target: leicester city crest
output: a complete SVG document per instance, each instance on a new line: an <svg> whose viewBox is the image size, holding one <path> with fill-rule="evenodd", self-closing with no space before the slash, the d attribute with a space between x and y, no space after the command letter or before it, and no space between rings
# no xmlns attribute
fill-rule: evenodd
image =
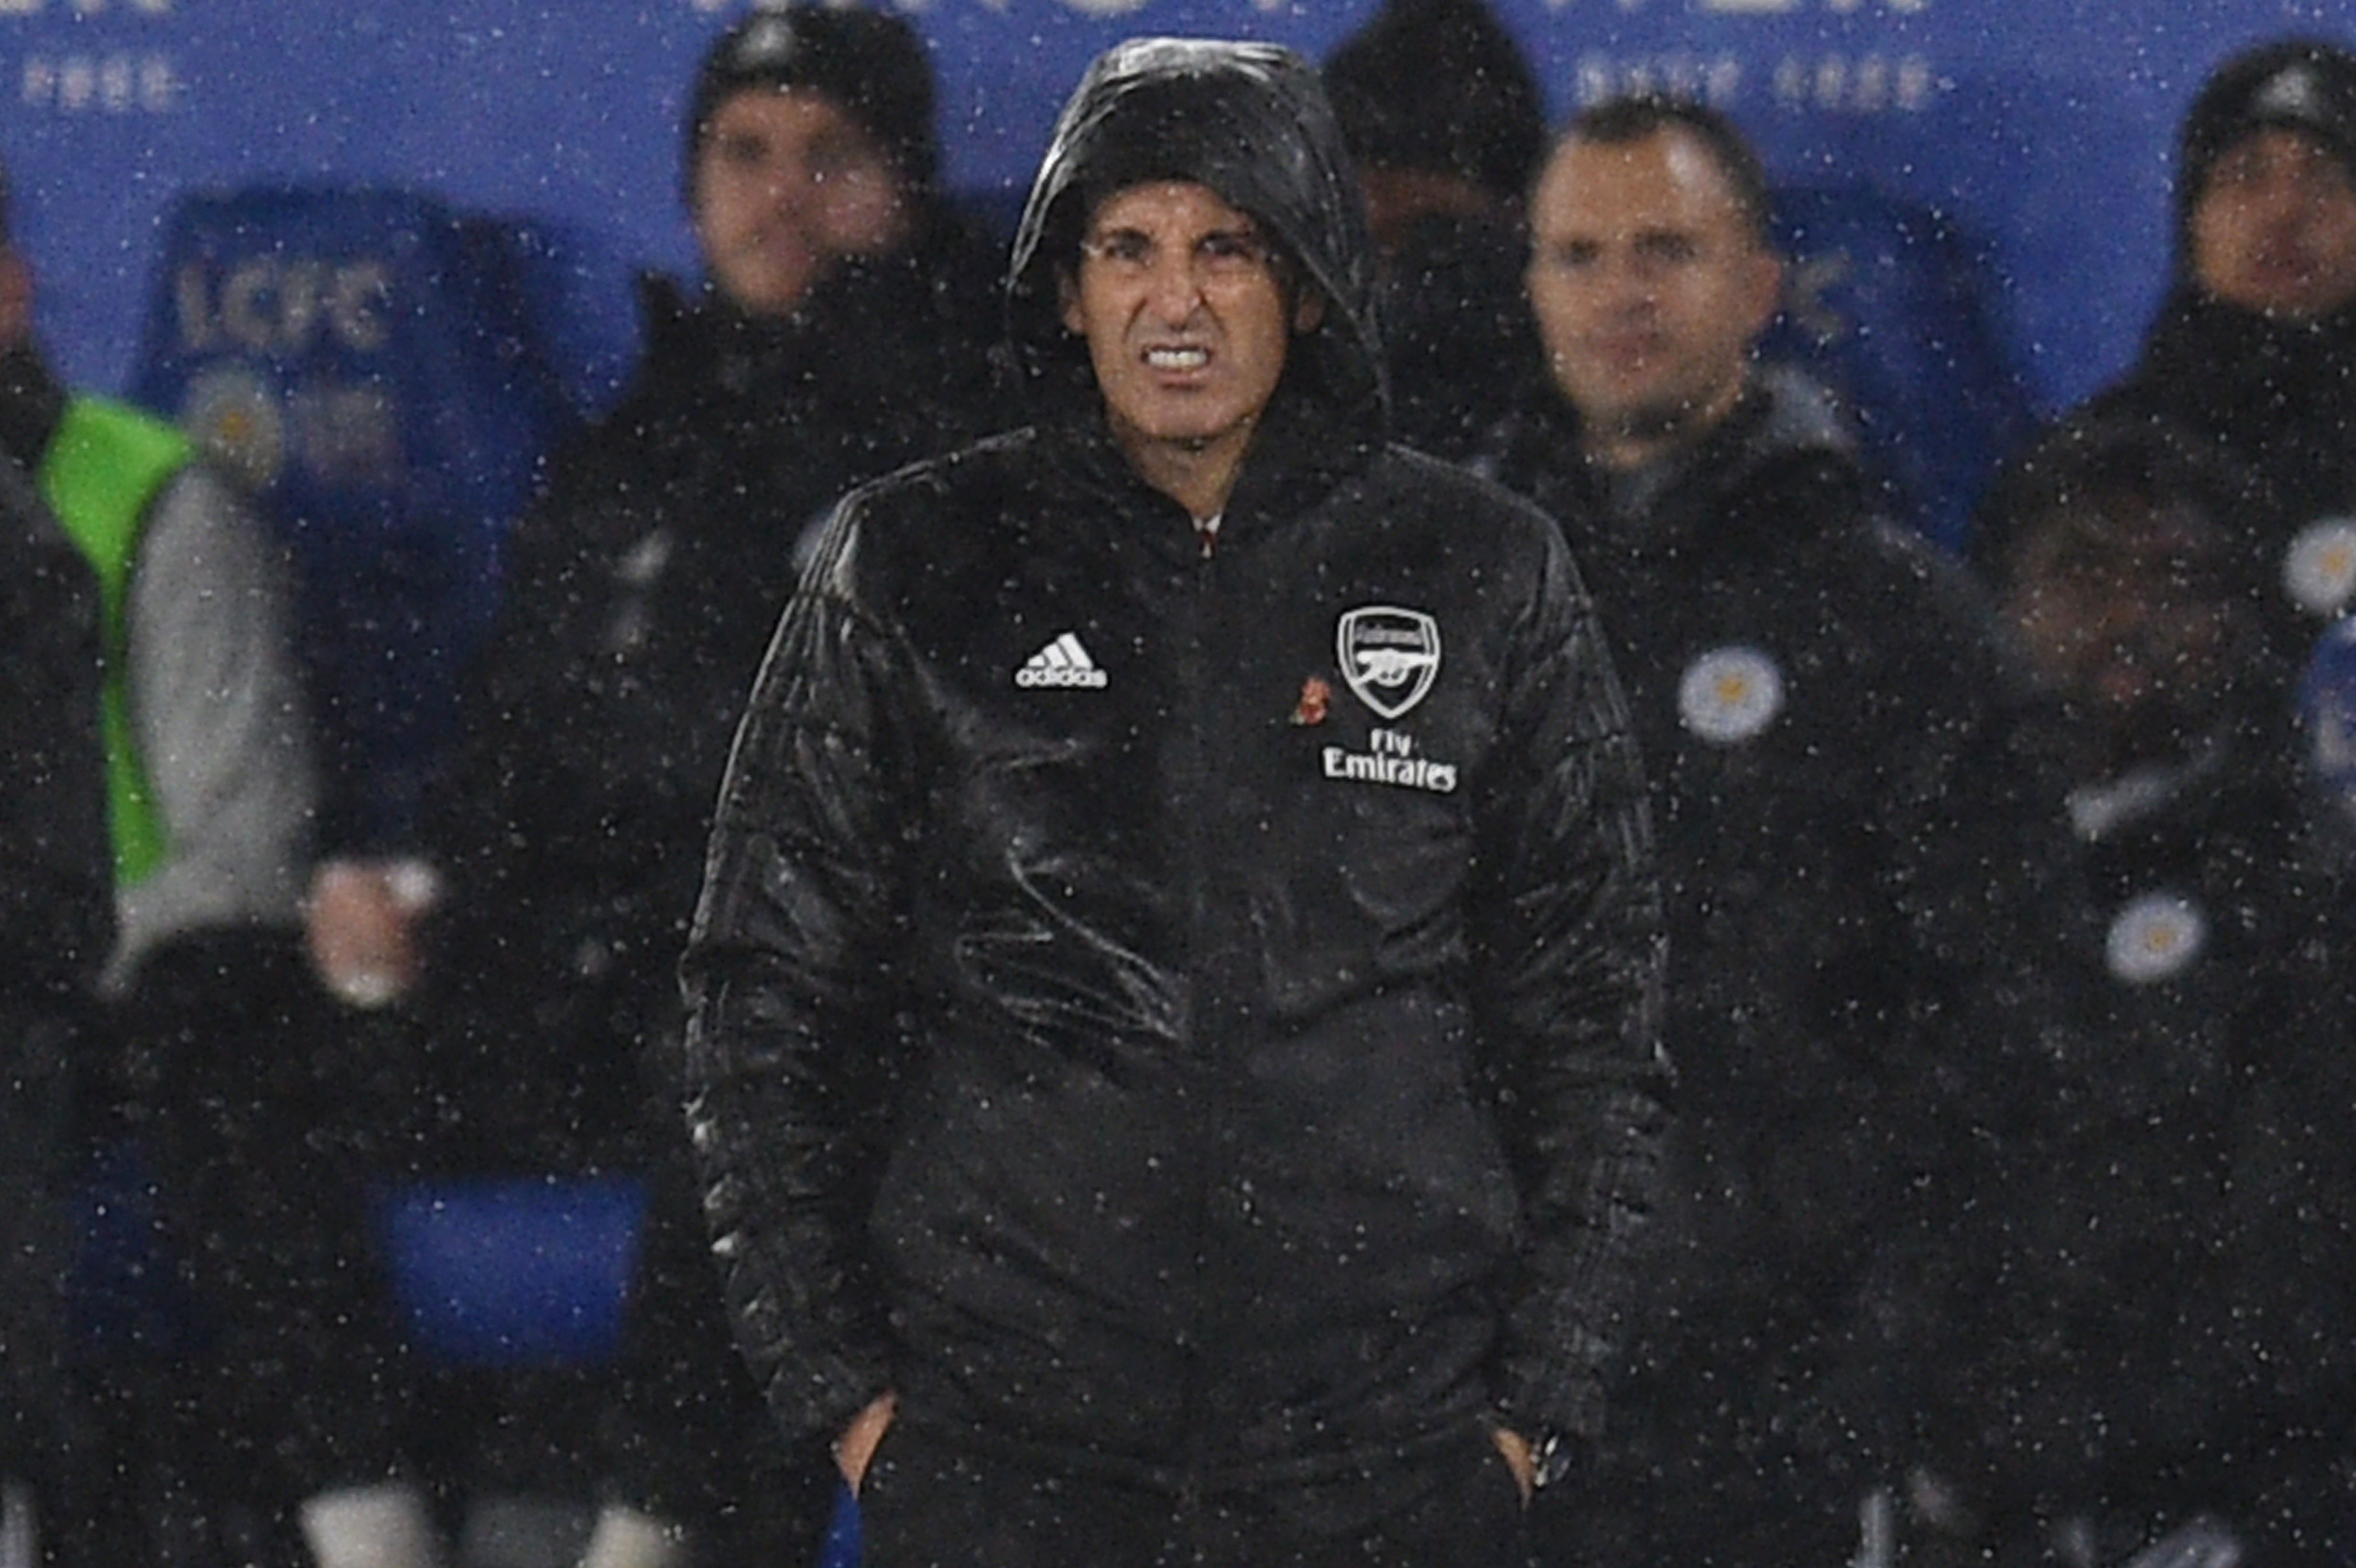
<svg viewBox="0 0 2356 1568"><path fill-rule="evenodd" d="M1337 625L1337 657L1344 678L1353 692L1382 720L1395 720L1415 707L1430 691L1440 666L1440 629L1432 617L1420 612L1391 606L1365 606L1344 612Z"/></svg>
<svg viewBox="0 0 2356 1568"><path fill-rule="evenodd" d="M2298 532L2286 551L2282 567L2284 587L2297 608L2316 616L2335 617L2347 611L2356 595L2356 520L2343 516L2316 519Z"/></svg>
<svg viewBox="0 0 2356 1568"><path fill-rule="evenodd" d="M2160 892L2136 898L2115 914L2106 938L2106 959L2112 976L2129 985L2143 985L2168 979L2181 973L2200 956L2208 938L2208 920L2199 904L2175 893Z"/></svg>
<svg viewBox="0 0 2356 1568"><path fill-rule="evenodd" d="M1680 719L1686 728L1702 741L1714 745L1731 745L1752 739L1764 731L1784 708L1785 689L1783 673L1772 657L1762 650L1743 645L1728 645L1706 651L1693 661L1681 677L1677 699Z"/></svg>

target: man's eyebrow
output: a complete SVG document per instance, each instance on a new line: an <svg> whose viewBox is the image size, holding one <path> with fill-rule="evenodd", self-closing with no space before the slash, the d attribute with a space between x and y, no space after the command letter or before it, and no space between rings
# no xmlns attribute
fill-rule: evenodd
<svg viewBox="0 0 2356 1568"><path fill-rule="evenodd" d="M1193 242L1212 239L1239 239L1258 241L1262 237L1259 226L1248 220L1234 224L1222 224L1206 227L1193 236ZM1091 229L1086 238L1093 242L1108 239L1133 237L1149 240L1155 239L1141 226L1124 225Z"/></svg>

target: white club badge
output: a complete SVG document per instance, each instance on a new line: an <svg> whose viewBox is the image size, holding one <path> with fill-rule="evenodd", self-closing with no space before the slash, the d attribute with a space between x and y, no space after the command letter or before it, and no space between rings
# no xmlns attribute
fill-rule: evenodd
<svg viewBox="0 0 2356 1568"><path fill-rule="evenodd" d="M2141 986L2175 977L2198 959L2205 946L2210 927L2201 906L2175 893L2157 892L2141 896L2126 904L2113 919L2107 936L2106 957L2110 974L2125 984Z"/></svg>
<svg viewBox="0 0 2356 1568"><path fill-rule="evenodd" d="M1677 700L1680 719L1686 728L1702 741L1715 745L1730 745L1751 740L1764 731L1783 710L1785 700L1784 680L1779 667L1766 652L1747 645L1729 645L1705 652L1688 666L1680 682Z"/></svg>
<svg viewBox="0 0 2356 1568"><path fill-rule="evenodd" d="M2297 534L2287 550L2283 562L2283 585L2294 603L2302 611L2319 617L2334 617L2346 611L2356 595L2356 517L2330 517L2313 521Z"/></svg>
<svg viewBox="0 0 2356 1568"><path fill-rule="evenodd" d="M1431 688L1440 667L1440 636L1437 621L1426 613L1395 606L1365 606L1345 612L1337 623L1336 656L1345 683L1365 706L1385 720L1395 720L1419 703Z"/></svg>

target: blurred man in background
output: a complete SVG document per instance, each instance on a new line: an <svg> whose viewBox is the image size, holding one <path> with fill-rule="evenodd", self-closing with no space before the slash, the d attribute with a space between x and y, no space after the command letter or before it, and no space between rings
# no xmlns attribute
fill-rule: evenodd
<svg viewBox="0 0 2356 1568"><path fill-rule="evenodd" d="M1783 266L1770 244L1768 187L1756 155L1723 115L1684 101L1636 97L1593 106L1570 121L1535 187L1526 281L1547 354L1548 382L1495 433L1482 465L1537 499L1569 529L1622 672L1661 825L1671 953L1667 1029L1685 1088L1669 1161L1665 1254L1642 1280L1632 1351L1613 1383L1615 1421L1557 1550L1564 1562L1762 1568L1847 1561L1860 1549L1859 1501L1912 1462L1953 1277L1967 1249L1956 1221L2003 1173L1987 1156L2036 1092L2044 1033L2072 1016L2043 970L2064 943L2072 903L2059 810L2016 745L2027 698L1964 575L1889 519L1847 435L1813 384L1755 366L1752 348L1776 312Z"/></svg>
<svg viewBox="0 0 2356 1568"><path fill-rule="evenodd" d="M435 1176L626 1178L643 1184L647 1207L624 1343L612 1361L452 1376L444 1390L454 1485L467 1492L582 1499L601 1505L585 1554L596 1568L791 1556L823 1520L826 1495L800 1496L784 1477L760 1399L731 1348L677 1125L678 962L732 732L802 561L803 536L848 488L980 430L988 411L996 255L940 195L931 64L916 29L883 11L799 4L754 11L713 40L693 78L682 135L682 192L705 276L645 281L646 354L617 408L552 460L547 493L513 531L500 613L466 693L465 733L434 818L431 864L345 866L333 886L352 966L380 974L387 996L412 989L434 1121L420 1157Z"/></svg>
<svg viewBox="0 0 2356 1568"><path fill-rule="evenodd" d="M0 226L0 452L27 472L97 579L105 668L98 702L119 933L103 977L112 1061L80 1107L85 1136L130 1142L154 1166L162 1246L140 1264L151 1292L177 1267L188 1290L177 1339L159 1365L116 1368L142 1450L119 1478L119 1509L152 1511L154 1528L198 1553L310 1556L330 1567L426 1531L423 1501L397 1477L390 1416L377 1384L391 1349L365 1232L364 1168L345 1135L371 1115L350 1061L327 1050L327 1002L304 959L303 927L315 786L311 734L288 640L288 563L258 518L173 429L127 406L62 387L36 342L32 270Z"/></svg>
<svg viewBox="0 0 2356 1568"><path fill-rule="evenodd" d="M1999 1327L1997 1362L1970 1380L1988 1393L1977 1425L2008 1436L1997 1457L2010 1547L2083 1565L2229 1545L2254 1563L2321 1567L2347 1561L2356 1520L2345 1413L2356 1390L2356 1169L2344 1132L2356 1104L2346 1029L2356 1002L2356 909L2293 734L2289 688L2297 659L2264 611L2276 587L2240 542L2255 488L2199 436L2142 413L2104 411L2065 421L2008 469L1991 501L2008 545L1993 579L2005 618L2059 709L2058 770L2105 928L2104 976L2142 1025L2077 1093L2062 1160L2008 1205L2003 1223L2019 1262L1987 1319Z"/></svg>
<svg viewBox="0 0 2356 1568"><path fill-rule="evenodd" d="M1450 459L1467 455L1537 371L1520 279L1524 199L1548 140L1544 99L1528 59L1502 21L1482 0L1387 0L1370 21L1335 48L1321 69L1367 197L1397 437L1408 444Z"/></svg>
<svg viewBox="0 0 2356 1568"><path fill-rule="evenodd" d="M2102 414L2158 418L2215 449L2217 458L2252 476L2261 489L2252 503L2223 520L2234 546L2265 569L2273 617L2303 621L2308 637L2356 603L2356 52L2319 38L2291 38L2249 49L2221 65L2201 89L2181 125L2176 183L2176 277L2132 371L2091 400ZM1986 537L1975 547L1977 560L1993 563L2007 546L2002 537Z"/></svg>

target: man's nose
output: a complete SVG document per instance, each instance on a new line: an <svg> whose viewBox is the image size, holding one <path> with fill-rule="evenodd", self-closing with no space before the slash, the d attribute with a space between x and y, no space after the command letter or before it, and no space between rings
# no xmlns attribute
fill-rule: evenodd
<svg viewBox="0 0 2356 1568"><path fill-rule="evenodd" d="M1643 314L1650 311L1657 303L1661 279L1660 269L1642 257L1623 256L1608 261L1601 268L1602 294L1611 306L1622 314Z"/></svg>
<svg viewBox="0 0 2356 1568"><path fill-rule="evenodd" d="M767 170L766 191L768 201L780 208L796 208L818 195L818 183L807 162L798 158L781 158L772 162Z"/></svg>
<svg viewBox="0 0 2356 1568"><path fill-rule="evenodd" d="M1194 258L1189 252L1164 249L1156 252L1147 275L1147 304L1157 318L1173 325L1182 324L1192 317L1203 298L1203 288Z"/></svg>

